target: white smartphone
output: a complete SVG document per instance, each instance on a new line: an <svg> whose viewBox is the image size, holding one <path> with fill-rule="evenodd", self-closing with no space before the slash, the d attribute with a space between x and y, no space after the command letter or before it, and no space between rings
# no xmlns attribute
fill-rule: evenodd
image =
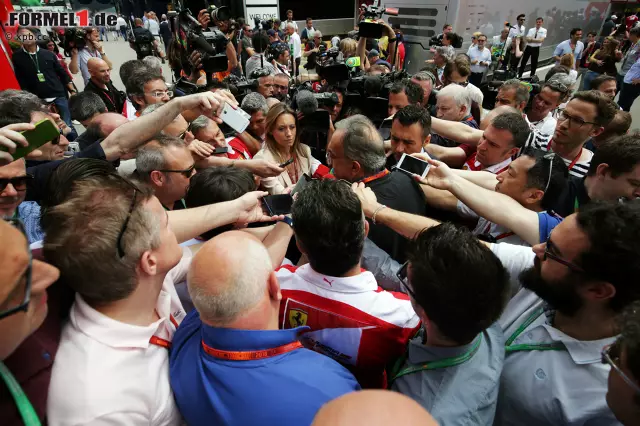
<svg viewBox="0 0 640 426"><path fill-rule="evenodd" d="M228 103L225 103L222 113L221 117L224 123L228 125L234 130L239 133L241 133L247 128L249 124L250 116L246 112L239 108L233 106Z"/></svg>
<svg viewBox="0 0 640 426"><path fill-rule="evenodd" d="M410 156L406 154L403 154L400 160L397 164L396 168L400 171L410 175L417 175L423 178L426 176L430 168L430 164L426 162L415 157Z"/></svg>

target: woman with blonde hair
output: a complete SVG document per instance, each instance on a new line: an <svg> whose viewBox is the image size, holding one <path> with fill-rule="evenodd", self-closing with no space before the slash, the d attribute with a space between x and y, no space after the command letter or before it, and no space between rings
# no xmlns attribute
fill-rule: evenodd
<svg viewBox="0 0 640 426"><path fill-rule="evenodd" d="M602 47L594 52L592 56L588 60L588 69L583 78L583 90L591 90L591 81L600 75L604 74L613 76L617 76L617 70L616 63L620 61L623 55L618 49L619 41L609 35L603 42Z"/></svg>
<svg viewBox="0 0 640 426"><path fill-rule="evenodd" d="M570 53L565 53L561 58L559 65L566 66L569 70L569 75L570 77L574 82L577 81L578 76L578 72L574 69L574 64L575 60L574 55Z"/></svg>
<svg viewBox="0 0 640 426"><path fill-rule="evenodd" d="M263 159L276 164L286 164L284 167L285 171L278 176L262 179L261 186L272 195L284 193L287 188L294 186L305 173L310 176L317 170L321 163L312 156L309 146L300 143L296 114L290 107L282 102L271 107L266 118L266 137L264 146L254 157L254 159Z"/></svg>

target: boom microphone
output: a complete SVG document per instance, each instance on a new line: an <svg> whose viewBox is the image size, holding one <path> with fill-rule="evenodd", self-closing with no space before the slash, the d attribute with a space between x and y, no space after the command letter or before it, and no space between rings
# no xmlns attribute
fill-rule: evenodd
<svg viewBox="0 0 640 426"><path fill-rule="evenodd" d="M296 103L299 111L305 116L309 116L316 112L319 106L318 102L314 96L310 91L306 90L301 90L296 97Z"/></svg>

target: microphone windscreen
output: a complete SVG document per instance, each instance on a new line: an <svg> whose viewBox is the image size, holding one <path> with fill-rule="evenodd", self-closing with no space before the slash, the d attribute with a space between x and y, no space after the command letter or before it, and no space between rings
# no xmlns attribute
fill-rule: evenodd
<svg viewBox="0 0 640 426"><path fill-rule="evenodd" d="M366 76L364 80L364 89L365 93L369 96L377 96L382 89L382 81L380 77L376 76Z"/></svg>
<svg viewBox="0 0 640 426"><path fill-rule="evenodd" d="M298 109L303 115L308 116L312 114L318 110L318 102L310 91L303 90L298 93L296 97L296 101Z"/></svg>

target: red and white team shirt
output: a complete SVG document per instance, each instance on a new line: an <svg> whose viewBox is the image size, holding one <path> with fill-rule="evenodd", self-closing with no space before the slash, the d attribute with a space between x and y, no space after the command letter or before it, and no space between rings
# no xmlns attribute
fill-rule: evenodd
<svg viewBox="0 0 640 426"><path fill-rule="evenodd" d="M315 272L308 264L301 267L284 266L278 269L276 273L279 280L283 298L280 309L280 328L285 329L306 325L312 329L301 337L301 341L308 348L331 357L351 369L363 387L386 387L385 366L405 352L408 340L418 332L420 321L412 307L408 296L402 293L386 291L379 287L372 273L365 271L356 276L342 278L326 276Z"/></svg>
<svg viewBox="0 0 640 426"><path fill-rule="evenodd" d="M463 170L480 171L486 171L497 175L508 169L510 162L511 164L512 159L508 158L503 161L499 163L485 168L477 159L477 152L470 155L465 163L462 168Z"/></svg>

